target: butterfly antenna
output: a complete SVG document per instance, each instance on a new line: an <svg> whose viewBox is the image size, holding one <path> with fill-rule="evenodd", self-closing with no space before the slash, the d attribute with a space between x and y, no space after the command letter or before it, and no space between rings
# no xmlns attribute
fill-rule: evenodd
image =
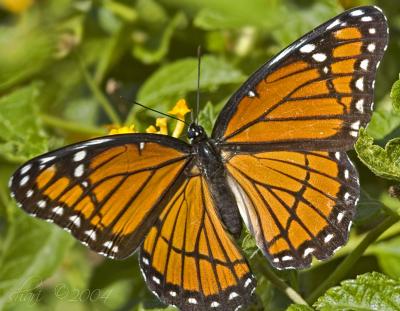
<svg viewBox="0 0 400 311"><path fill-rule="evenodd" d="M183 122L185 125L189 126L189 124L184 120L178 118L172 115L165 113L162 112L152 108L146 106L142 104L135 101L133 101L133 104L144 108L157 113L162 115L176 120L179 121ZM121 95L120 98L124 99Z"/></svg>
<svg viewBox="0 0 400 311"><path fill-rule="evenodd" d="M200 103L200 78L201 60L201 47L199 44L197 51L198 60L198 64L197 73L198 73L197 80L197 90L196 107L196 124L198 124L199 109Z"/></svg>

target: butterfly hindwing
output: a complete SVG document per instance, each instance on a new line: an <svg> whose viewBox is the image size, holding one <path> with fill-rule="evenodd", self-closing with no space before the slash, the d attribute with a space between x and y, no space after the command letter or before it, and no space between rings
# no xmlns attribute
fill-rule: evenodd
<svg viewBox="0 0 400 311"><path fill-rule="evenodd" d="M220 145L230 149L253 150L305 149L310 150L347 150L352 148L360 127L366 125L370 118L373 104L373 92L376 70L387 46L388 36L388 28L386 18L378 8L370 6L347 11L320 26L291 45L259 69L230 99L220 114L212 135Z"/></svg>
<svg viewBox="0 0 400 311"><path fill-rule="evenodd" d="M229 182L238 202L241 213L250 231L255 237L258 246L277 269L310 267L312 255L319 259L325 259L331 256L335 250L346 243L359 194L358 174L345 152L332 152L310 151L305 152L287 151L278 151L249 154L241 154L232 156L226 164L230 175Z"/></svg>
<svg viewBox="0 0 400 311"><path fill-rule="evenodd" d="M31 160L17 170L10 181L11 191L19 206L32 215L57 224L70 232L79 240L95 251L113 258L124 258L130 255L140 244L151 226L161 212L163 201L167 201L174 187L178 185L183 171L188 162L190 149L187 144L178 140L160 135L142 134L130 134L128 135L115 135L91 140L54 151Z"/></svg>
<svg viewBox="0 0 400 311"><path fill-rule="evenodd" d="M181 186L170 201L156 223L151 229L141 248L140 257L140 265L149 288L166 303L178 306L182 310L235 310L240 306L248 305L255 287L255 281L246 260L232 239L225 230L218 216L206 182L202 176L198 175L189 177Z"/></svg>

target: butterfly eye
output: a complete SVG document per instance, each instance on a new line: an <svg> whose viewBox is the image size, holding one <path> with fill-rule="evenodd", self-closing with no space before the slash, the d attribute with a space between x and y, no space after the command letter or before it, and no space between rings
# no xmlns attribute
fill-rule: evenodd
<svg viewBox="0 0 400 311"><path fill-rule="evenodd" d="M192 140L200 137L204 137L205 136L205 132L203 128L200 126L196 124L191 124L189 127L188 131L188 135L187 133L189 139Z"/></svg>

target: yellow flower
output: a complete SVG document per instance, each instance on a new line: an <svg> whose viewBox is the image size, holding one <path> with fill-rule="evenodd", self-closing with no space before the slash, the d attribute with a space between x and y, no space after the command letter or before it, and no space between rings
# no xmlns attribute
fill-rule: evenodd
<svg viewBox="0 0 400 311"><path fill-rule="evenodd" d="M147 133L153 133L157 134L168 135L167 119L165 118L157 118L156 121L156 127L154 127L153 125L148 127L146 130ZM159 128L158 132L156 128Z"/></svg>
<svg viewBox="0 0 400 311"><path fill-rule="evenodd" d="M184 116L191 111L188 107L185 99L180 99L173 108L173 109L168 112L170 114L177 116L179 119L184 120Z"/></svg>
<svg viewBox="0 0 400 311"><path fill-rule="evenodd" d="M0 0L0 5L4 7L7 10L11 12L16 14L21 13L25 11L32 5L33 5L34 0Z"/></svg>
<svg viewBox="0 0 400 311"><path fill-rule="evenodd" d="M157 118L156 121L156 127L160 128L159 129L159 134L168 135L167 119L165 118Z"/></svg>
<svg viewBox="0 0 400 311"><path fill-rule="evenodd" d="M130 127L126 126L118 128L111 129L109 132L109 135L121 134L136 133L138 132L135 130L135 126L133 123Z"/></svg>
<svg viewBox="0 0 400 311"><path fill-rule="evenodd" d="M172 109L168 113L175 116L180 120L177 122L174 130L172 136L176 138L179 138L184 128L185 123L184 122L186 114L190 112L190 110L187 105L186 101L184 99L180 99ZM157 118L156 120L155 127L153 124L146 129L146 133L151 133L155 134L168 135L168 131L167 118ZM109 135L119 134L134 133L138 132L133 124L129 127L125 126L126 127L114 128L109 131Z"/></svg>
<svg viewBox="0 0 400 311"><path fill-rule="evenodd" d="M150 126L146 129L146 133L157 133L157 129L152 125Z"/></svg>
<svg viewBox="0 0 400 311"><path fill-rule="evenodd" d="M190 110L187 105L187 103L185 99L180 99L173 108L173 109L168 112L170 114L175 116L182 121L177 121L174 131L172 135L172 136L176 138L180 137L181 134L184 128L185 123L183 122L185 119L185 115L190 112Z"/></svg>

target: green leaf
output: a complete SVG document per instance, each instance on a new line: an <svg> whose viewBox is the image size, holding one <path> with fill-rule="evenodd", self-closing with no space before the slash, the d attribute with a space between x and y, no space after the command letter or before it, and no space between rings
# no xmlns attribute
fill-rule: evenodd
<svg viewBox="0 0 400 311"><path fill-rule="evenodd" d="M400 238L398 237L385 241L381 241L370 246L368 251L376 256L378 260L379 265L384 273L388 275L395 278L400 278L400 264L399 266L400 258Z"/></svg>
<svg viewBox="0 0 400 311"><path fill-rule="evenodd" d="M393 84L390 95L392 102L393 108L396 113L400 113L400 79Z"/></svg>
<svg viewBox="0 0 400 311"><path fill-rule="evenodd" d="M194 23L197 27L208 30L237 29L238 27L253 26L270 29L277 25L281 21L280 17L282 12L282 6L278 1L270 0L253 0L251 7L246 1L237 1L233 2L228 0L221 0L217 1L209 0L202 1L197 3L201 8L194 21Z"/></svg>
<svg viewBox="0 0 400 311"><path fill-rule="evenodd" d="M376 139L382 139L391 133L400 126L400 113L396 113L393 107L392 102L389 96L387 96L381 100L374 111L370 123L368 124L367 131L369 135Z"/></svg>
<svg viewBox="0 0 400 311"><path fill-rule="evenodd" d="M246 230L244 235L240 244L242 249L249 258L253 257L255 254L255 253L259 251L259 248L257 247L255 238Z"/></svg>
<svg viewBox="0 0 400 311"><path fill-rule="evenodd" d="M290 44L303 35L311 30L315 27L340 13L342 10L337 1L325 0L320 1L316 1L313 3L309 1L310 4L304 7L294 5L290 5L285 6L283 14L291 17L283 24L280 19L278 22L278 27L272 33L273 38L279 43L279 48L282 48Z"/></svg>
<svg viewBox="0 0 400 311"><path fill-rule="evenodd" d="M400 214L400 209L399 198L397 197L397 193L394 194L396 195L395 197L390 194L389 191L386 186L384 191L380 193L379 199L382 203L384 208L389 208L385 211L386 216L388 211L389 213L392 211L393 211L399 214ZM400 221L398 224L400 228Z"/></svg>
<svg viewBox="0 0 400 311"><path fill-rule="evenodd" d="M46 27L39 27L36 19L31 17L23 19L16 25L12 26L0 27L0 58L0 92L9 87L26 80L41 70L52 61L55 50L56 43L54 39L55 33Z"/></svg>
<svg viewBox="0 0 400 311"><path fill-rule="evenodd" d="M18 303L19 296L34 289L49 276L51 276L60 264L66 252L73 241L66 233L59 228L28 216L19 209L14 209L14 216L10 222L0 253L0 308L2 311L6 304Z"/></svg>
<svg viewBox="0 0 400 311"><path fill-rule="evenodd" d="M139 264L138 261L137 256L132 256L124 260L120 261L110 260L105 260L94 269L91 275L88 287L93 290L96 289L103 289L109 286L118 281L130 279L133 285L139 287L135 284L139 283L138 285L142 286L143 284L142 278L140 276Z"/></svg>
<svg viewBox="0 0 400 311"><path fill-rule="evenodd" d="M87 98L82 97L71 101L65 109L63 115L65 119L80 123L83 125L95 125L98 117L98 105L97 101L93 98Z"/></svg>
<svg viewBox="0 0 400 311"><path fill-rule="evenodd" d="M342 282L340 286L331 288L321 297L317 301L313 306L318 310L328 311L355 310L383 310L387 311L394 310L399 310L400 300L400 283L398 280L394 280L382 274L375 272L360 275L354 280L347 280Z"/></svg>
<svg viewBox="0 0 400 311"><path fill-rule="evenodd" d="M310 307L305 305L293 304L288 307L286 311L313 311L314 309Z"/></svg>
<svg viewBox="0 0 400 311"><path fill-rule="evenodd" d="M197 58L186 58L164 66L158 70L147 80L138 93L138 101L147 105L152 106L162 103L166 103L166 100L173 98L177 99L186 94L197 89ZM208 90L214 89L221 85L241 82L244 78L241 72L222 59L212 56L205 56L202 58L201 79L201 88Z"/></svg>
<svg viewBox="0 0 400 311"><path fill-rule="evenodd" d="M47 151L47 138L41 125L37 110L39 89L35 83L31 85L17 90L7 95L0 98L0 154L9 160L22 162L39 154Z"/></svg>
<svg viewBox="0 0 400 311"><path fill-rule="evenodd" d="M104 7L103 8L99 8L98 15L99 20L99 24L107 33L112 34L116 33L122 26L122 21L111 11Z"/></svg>
<svg viewBox="0 0 400 311"><path fill-rule="evenodd" d="M132 8L128 5L126 5L116 1L115 1L108 0L103 2L103 4L104 8L108 10L114 14L114 15L119 17L123 20L129 23L135 21L138 17L138 12L133 8Z"/></svg>
<svg viewBox="0 0 400 311"><path fill-rule="evenodd" d="M360 192L361 192L360 196L360 200L357 205L357 212L355 218L353 219L354 223L358 226L371 224L374 221L379 221L383 213L382 208L382 204L379 200L375 199L366 191L361 187Z"/></svg>
<svg viewBox="0 0 400 311"><path fill-rule="evenodd" d="M215 122L217 115L215 111L215 106L209 101L199 113L198 119L200 124L202 125L206 132L210 135L212 131L213 126Z"/></svg>
<svg viewBox="0 0 400 311"><path fill-rule="evenodd" d="M162 29L159 29L153 33L150 33L146 36L146 40L141 44L135 44L133 48L133 55L144 63L149 64L155 63L161 61L167 53L169 49L169 46L172 36L177 29L180 29L186 26L187 22L186 18L184 14L180 12L175 15Z"/></svg>
<svg viewBox="0 0 400 311"><path fill-rule="evenodd" d="M197 58L187 58L169 64L162 67L153 74L144 84L141 88L138 94L138 102L139 102L151 107L166 105L172 106L178 99L184 97L189 93L197 89ZM242 73L233 66L222 59L212 56L205 56L202 58L201 81L201 89L211 91L223 85L241 82L245 78ZM132 109L126 121L128 124L133 118Z"/></svg>
<svg viewBox="0 0 400 311"><path fill-rule="evenodd" d="M262 275L262 273L258 273L257 278L257 284L255 296L255 303L261 304L261 308L249 308L249 310L282 310L280 298L275 300L276 296L276 289L274 285L270 282L268 278ZM286 300L284 300L284 305L286 305ZM266 260L264 257L260 260ZM262 256L264 255L259 255Z"/></svg>
<svg viewBox="0 0 400 311"><path fill-rule="evenodd" d="M169 17L167 12L163 6L158 3L158 1L152 0L138 0L136 4L136 9L138 13L139 19L145 23L149 27L153 27L158 28L159 24L163 24L168 21Z"/></svg>
<svg viewBox="0 0 400 311"><path fill-rule="evenodd" d="M122 261L110 260L105 260L95 268L90 279L88 288L92 291L99 289L102 291L107 291L112 286L125 281L129 281L129 285L133 294L133 298L136 308L131 310L162 310L163 303L158 300L148 289L142 276L140 270L137 256L134 255ZM145 302L145 307L140 304Z"/></svg>
<svg viewBox="0 0 400 311"><path fill-rule="evenodd" d="M384 149L377 145L373 145L374 141L372 137L368 135L364 129L360 129L360 135L355 145L355 149L361 161L374 173L378 176L383 178L400 181L400 138L396 138L389 141L386 145Z"/></svg>

